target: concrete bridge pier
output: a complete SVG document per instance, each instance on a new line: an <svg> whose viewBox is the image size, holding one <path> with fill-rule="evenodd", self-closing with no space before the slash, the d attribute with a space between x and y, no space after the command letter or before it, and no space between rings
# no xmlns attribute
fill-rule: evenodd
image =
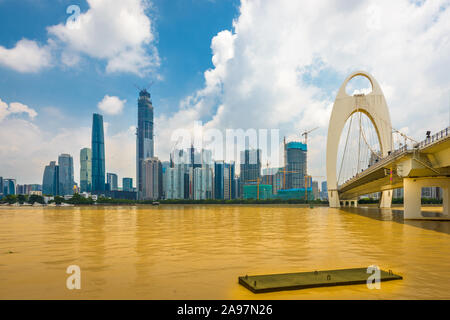
<svg viewBox="0 0 450 320"><path fill-rule="evenodd" d="M391 190L384 190L386 191L382 191L381 197L379 205L380 208L391 208L392 202L393 191Z"/></svg>
<svg viewBox="0 0 450 320"><path fill-rule="evenodd" d="M404 178L404 219L425 219L421 213L421 191L423 187L440 187L443 192L443 218L450 219L449 210L449 203L450 181L450 177L433 177L431 178Z"/></svg>

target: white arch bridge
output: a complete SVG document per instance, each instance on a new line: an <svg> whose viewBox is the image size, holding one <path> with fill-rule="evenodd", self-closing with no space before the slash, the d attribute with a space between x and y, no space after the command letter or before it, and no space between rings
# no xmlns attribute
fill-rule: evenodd
<svg viewBox="0 0 450 320"><path fill-rule="evenodd" d="M450 175L450 126L439 132L428 136L423 142L415 142L410 146L406 143L395 150L393 140L393 130L386 101L380 86L374 78L366 72L360 71L351 74L344 82L337 94L330 119L327 142L327 182L330 207L356 206L358 197L362 195L381 192L380 208L390 208L392 201L393 189L404 188L404 219L424 219L421 212L421 187L440 187L442 191L443 203L443 212L442 219L450 219L449 210ZM356 113L362 114L366 116L374 127L378 150L376 151L368 144L369 154L376 156L376 161L365 169L359 168L360 157L358 152L358 167L354 175L342 182L338 179L346 159L342 158L340 170L337 170L338 150L341 134L347 122ZM358 76L366 77L372 85L372 93L348 95L346 89L348 82ZM363 131L360 138L367 143L367 139ZM349 141L345 142L346 149Z"/></svg>

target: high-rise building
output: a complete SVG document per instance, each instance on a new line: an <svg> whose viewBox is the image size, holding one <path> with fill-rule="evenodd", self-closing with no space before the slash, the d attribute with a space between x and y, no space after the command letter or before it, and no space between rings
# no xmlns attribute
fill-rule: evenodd
<svg viewBox="0 0 450 320"><path fill-rule="evenodd" d="M105 153L104 140L103 119L102 115L98 114L93 114L92 137L92 193L99 193L105 190Z"/></svg>
<svg viewBox="0 0 450 320"><path fill-rule="evenodd" d="M73 188L75 184L74 180L73 157L68 154L62 154L58 157L59 173L59 191L61 195L73 195Z"/></svg>
<svg viewBox="0 0 450 320"><path fill-rule="evenodd" d="M327 181L323 181L321 185L321 196L322 200L328 200L328 196Z"/></svg>
<svg viewBox="0 0 450 320"><path fill-rule="evenodd" d="M0 198L3 196L4 192L4 182L3 177L0 177Z"/></svg>
<svg viewBox="0 0 450 320"><path fill-rule="evenodd" d="M122 189L123 191L132 192L133 190L133 179L131 178L126 178L126 177L122 179Z"/></svg>
<svg viewBox="0 0 450 320"><path fill-rule="evenodd" d="M80 191L83 192L90 192L92 187L92 150L89 148L83 148L80 152Z"/></svg>
<svg viewBox="0 0 450 320"><path fill-rule="evenodd" d="M224 184L225 166L225 162L223 161L215 161L214 166L214 198L217 199L224 199Z"/></svg>
<svg viewBox="0 0 450 320"><path fill-rule="evenodd" d="M16 193L16 180L14 179L4 179L3 184L4 182L4 196L11 195L15 195Z"/></svg>
<svg viewBox="0 0 450 320"><path fill-rule="evenodd" d="M42 189L42 193L45 195L54 195L52 196L60 195L59 188L59 167L60 166L56 165L56 161L51 161L49 165L46 166L44 171L43 178Z"/></svg>
<svg viewBox="0 0 450 320"><path fill-rule="evenodd" d="M107 184L109 188L108 192L109 191L117 191L118 189L118 178L117 174L111 173L107 173Z"/></svg>
<svg viewBox="0 0 450 320"><path fill-rule="evenodd" d="M247 150L241 151L240 156L240 183L241 187L240 194L244 195L243 194L243 186L247 184L253 184L257 182L257 180L261 178L261 152L260 148L255 150Z"/></svg>
<svg viewBox="0 0 450 320"><path fill-rule="evenodd" d="M285 184L285 189L290 189L305 188L305 175L307 175L307 145L300 142L290 142L285 145L286 172L285 177L286 179Z"/></svg>
<svg viewBox="0 0 450 320"><path fill-rule="evenodd" d="M138 199L142 199L145 185L146 183L143 171L143 162L148 158L152 158L154 155L153 112L153 108L150 93L144 89L139 92L138 107L138 120L137 131L136 170Z"/></svg>
<svg viewBox="0 0 450 320"><path fill-rule="evenodd" d="M319 199L319 186L317 181L312 181L312 190L314 199Z"/></svg>
<svg viewBox="0 0 450 320"><path fill-rule="evenodd" d="M153 158L148 158L144 160L142 168L143 170L143 176L145 183L143 191L143 196L142 196L144 200L157 200L161 198L162 194L162 165L157 157L151 157Z"/></svg>

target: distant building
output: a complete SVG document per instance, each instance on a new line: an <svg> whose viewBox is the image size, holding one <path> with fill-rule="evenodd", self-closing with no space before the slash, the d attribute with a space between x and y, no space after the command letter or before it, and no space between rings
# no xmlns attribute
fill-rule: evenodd
<svg viewBox="0 0 450 320"><path fill-rule="evenodd" d="M133 179L131 178L126 178L126 177L122 179L122 191L132 192L133 190Z"/></svg>
<svg viewBox="0 0 450 320"><path fill-rule="evenodd" d="M106 197L114 199L133 200L137 200L137 196L136 192L132 191L124 191L114 190L112 191L106 191L104 192L105 196Z"/></svg>
<svg viewBox="0 0 450 320"><path fill-rule="evenodd" d="M165 199L184 199L184 185L185 167L181 165L175 165L175 167L166 169L165 176L164 175L167 191L165 195Z"/></svg>
<svg viewBox="0 0 450 320"><path fill-rule="evenodd" d="M4 182L3 177L0 177L0 199L4 194Z"/></svg>
<svg viewBox="0 0 450 320"><path fill-rule="evenodd" d="M256 182L256 180L261 178L261 149L255 150L247 150L241 151L240 156L240 174L241 192L244 185L254 183Z"/></svg>
<svg viewBox="0 0 450 320"><path fill-rule="evenodd" d="M296 188L294 189L287 189L279 190L277 194L276 198L284 200L294 200L305 199L305 188ZM307 188L306 191L306 195L308 200L313 200L314 197L312 188Z"/></svg>
<svg viewBox="0 0 450 320"><path fill-rule="evenodd" d="M93 115L92 134L92 193L100 193L105 190L105 155L104 136L103 119L102 115L94 113Z"/></svg>
<svg viewBox="0 0 450 320"><path fill-rule="evenodd" d="M14 179L5 179L3 180L4 188L4 196L11 195L15 195L16 193L16 180Z"/></svg>
<svg viewBox="0 0 450 320"><path fill-rule="evenodd" d="M200 200L211 199L212 189L212 183L213 179L212 168L208 167L198 167L194 169L194 200Z"/></svg>
<svg viewBox="0 0 450 320"><path fill-rule="evenodd" d="M89 148L83 148L80 152L80 188L81 192L91 192L92 188L92 150Z"/></svg>
<svg viewBox="0 0 450 320"><path fill-rule="evenodd" d="M150 93L145 90L140 90L138 102L138 114L137 137L136 168L137 172L136 174L138 199L142 199L146 182L144 177L143 166L145 159L154 157L154 151L153 114L153 107Z"/></svg>
<svg viewBox="0 0 450 320"><path fill-rule="evenodd" d="M141 197L145 200L157 200L161 198L162 194L162 165L160 161L159 161L157 157L151 157L153 158L148 158L144 160L142 167L143 171L143 176L145 183L143 191L143 196Z"/></svg>
<svg viewBox="0 0 450 320"><path fill-rule="evenodd" d="M328 200L328 196L327 181L323 181L321 185L321 199L324 200Z"/></svg>
<svg viewBox="0 0 450 320"><path fill-rule="evenodd" d="M59 193L64 196L65 195L73 195L73 188L75 184L74 179L73 159L71 155L67 154L62 154L58 157L59 173Z"/></svg>
<svg viewBox="0 0 450 320"><path fill-rule="evenodd" d="M272 192L272 185L256 184L249 184L243 186L243 198L247 200L250 199L260 200L264 200L272 198L273 193Z"/></svg>
<svg viewBox="0 0 450 320"><path fill-rule="evenodd" d="M307 174L307 145L300 142L290 142L285 144L286 173L285 176L286 179L284 188L289 189L293 189L304 188L305 182L305 177Z"/></svg>
<svg viewBox="0 0 450 320"><path fill-rule="evenodd" d="M312 181L312 185L311 185L313 193L313 196L315 200L319 199L320 196L319 191L319 186L317 181Z"/></svg>
<svg viewBox="0 0 450 320"><path fill-rule="evenodd" d="M215 161L214 166L214 198L217 199L224 199L224 184L225 166L225 162L223 161Z"/></svg>
<svg viewBox="0 0 450 320"><path fill-rule="evenodd" d="M117 191L118 189L118 178L117 174L111 173L107 173L107 184L109 187L109 191Z"/></svg>
<svg viewBox="0 0 450 320"><path fill-rule="evenodd" d="M60 195L59 188L59 167L60 166L56 165L56 161L51 161L49 165L46 166L44 171L43 178L42 189L42 193L45 195L51 195L53 196Z"/></svg>

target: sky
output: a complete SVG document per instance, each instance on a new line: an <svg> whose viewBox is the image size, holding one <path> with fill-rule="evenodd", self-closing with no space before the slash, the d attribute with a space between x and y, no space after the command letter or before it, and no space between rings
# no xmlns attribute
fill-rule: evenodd
<svg viewBox="0 0 450 320"><path fill-rule="evenodd" d="M299 140L302 131L318 127L308 138L308 171L319 180L325 179L326 140L328 123L335 96L344 79L354 70L364 70L372 74L381 86L389 107L393 127L418 140L422 140L427 130L436 132L450 125L450 0L345 1L179 0L90 0L86 1L0 0L0 176L17 179L18 184L41 183L44 166L64 152L74 156L75 181L79 180L79 150L90 145L92 113L103 113L105 125L106 170L122 177L135 177L135 134L138 88L150 88L155 114L155 155L166 161L174 145L173 136L182 129L193 133L196 122L201 121L204 130L219 130L225 134L227 129L278 129L280 138L287 135L288 140ZM346 91L369 90L364 80L356 79Z"/></svg>

